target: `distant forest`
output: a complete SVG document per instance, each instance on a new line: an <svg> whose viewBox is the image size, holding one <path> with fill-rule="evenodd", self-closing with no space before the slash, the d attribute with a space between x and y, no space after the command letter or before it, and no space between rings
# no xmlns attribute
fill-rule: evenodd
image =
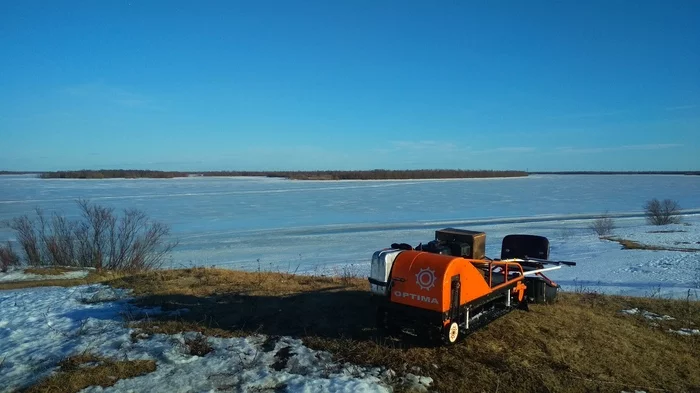
<svg viewBox="0 0 700 393"><path fill-rule="evenodd" d="M381 170L359 171L215 171L193 172L154 171L144 170L80 170L78 171L61 171L40 173L40 177L46 179L97 179L120 178L170 178L195 176L221 176L232 177L236 176L253 177L265 177L284 178L296 180L390 180L415 179L481 178L523 177L528 175L523 171L462 170Z"/></svg>
<svg viewBox="0 0 700 393"><path fill-rule="evenodd" d="M184 177L189 176L187 172L153 171L151 170L89 170L67 171L44 172L38 177L45 179L99 179L122 178L127 178L131 179L136 178L167 178Z"/></svg>
<svg viewBox="0 0 700 393"><path fill-rule="evenodd" d="M0 175L17 175L36 174L40 174L43 172L37 171L0 171Z"/></svg>
<svg viewBox="0 0 700 393"><path fill-rule="evenodd" d="M281 177L296 180L392 180L415 179L439 179L462 178L489 178L512 177L520 177L527 176L527 173L523 171L500 171L478 170L372 170L368 171L299 171L277 172L249 172L207 172L202 175L207 176L256 176Z"/></svg>
<svg viewBox="0 0 700 393"><path fill-rule="evenodd" d="M91 170L40 172L0 171L1 175L37 174L44 179L99 179L122 178L132 179L141 178L150 178L163 179L185 177L208 177L212 176L231 177L258 177L285 178L295 180L386 180L484 178L523 177L533 174L584 175L700 175L700 171L557 171L543 172L476 170L452 170L444 169L422 170L392 170L342 171L206 171L198 172L110 169L102 170Z"/></svg>

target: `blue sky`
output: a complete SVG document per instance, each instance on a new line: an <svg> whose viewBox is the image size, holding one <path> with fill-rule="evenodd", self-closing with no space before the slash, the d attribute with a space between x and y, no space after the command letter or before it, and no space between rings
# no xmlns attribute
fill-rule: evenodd
<svg viewBox="0 0 700 393"><path fill-rule="evenodd" d="M239 169L244 170L418 168L569 170L700 170L700 8L699 1L393 1L104 1L2 1L0 10L0 170L45 170L95 168L135 168L193 170Z"/></svg>

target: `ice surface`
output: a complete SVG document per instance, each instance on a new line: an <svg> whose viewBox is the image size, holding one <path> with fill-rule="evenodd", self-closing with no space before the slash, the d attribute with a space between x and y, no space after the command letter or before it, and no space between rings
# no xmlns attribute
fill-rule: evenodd
<svg viewBox="0 0 700 393"><path fill-rule="evenodd" d="M132 329L125 326L121 314L154 313L159 310L135 309L127 304L128 292L101 285L91 285L68 288L48 287L6 291L0 292L0 392L12 392L45 377L55 370L58 362L67 356L87 352L114 359L154 359L157 363L156 371L140 377L119 381L110 388L89 387L84 392L130 392L254 391L284 387L291 392L387 392L386 370L334 363L330 354L309 349L300 340L287 337L277 338L271 351L264 335L239 338L206 338L214 350L203 357L191 355L186 344L186 337L195 333L168 335L159 334L132 342L131 337ZM285 349L291 356L280 364L278 352Z"/></svg>
<svg viewBox="0 0 700 393"><path fill-rule="evenodd" d="M336 274L349 270L363 276L368 275L372 253L398 241L414 245L432 239L435 230L449 226L486 231L488 256L499 257L501 238L510 233L527 233L548 236L552 244L552 257L580 262L575 268L565 268L549 274L567 290L592 290L610 293L685 297L700 287L700 253L661 251L621 250L617 243L599 240L587 227L591 219L607 210L617 219L616 235L645 243L686 248L700 247L700 176L643 175L613 176L596 175L584 176L537 175L525 178L499 179L397 181L296 181L254 178L218 178L78 180L55 179L44 180L29 176L0 176L0 220L31 213L35 207L77 215L74 200L81 197L116 208L141 208L154 218L171 225L179 244L168 263L171 267L212 266L240 269ZM644 202L654 197L676 199L685 210L684 224L667 228L686 232L649 233L659 228L646 226L641 211ZM14 238L10 230L0 228L0 241Z"/></svg>

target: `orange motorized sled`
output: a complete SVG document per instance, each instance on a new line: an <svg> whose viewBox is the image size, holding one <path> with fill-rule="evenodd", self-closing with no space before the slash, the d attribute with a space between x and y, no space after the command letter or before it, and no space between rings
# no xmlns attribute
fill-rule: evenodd
<svg viewBox="0 0 700 393"><path fill-rule="evenodd" d="M407 244L394 244L389 248L374 253L369 277L370 289L377 304L377 324L380 329L393 333L402 332L441 340L446 343L453 343L463 336L516 308L527 309L528 302L540 303L554 301L559 286L542 273L559 268L563 265L575 266L575 262L559 261L549 261L549 241L546 237L531 235L507 235L502 242L501 259L493 260L485 256L485 233L451 228L436 231L435 240L414 248Z"/></svg>

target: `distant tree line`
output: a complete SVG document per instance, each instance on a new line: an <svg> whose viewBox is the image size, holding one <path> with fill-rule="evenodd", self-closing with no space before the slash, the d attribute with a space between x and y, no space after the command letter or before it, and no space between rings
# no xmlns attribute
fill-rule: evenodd
<svg viewBox="0 0 700 393"><path fill-rule="evenodd" d="M413 179L433 179L456 178L483 178L506 177L516 177L527 176L527 172L521 171L464 170L449 170L445 169L425 170L387 170L377 169L364 171L359 170L355 171L221 171L199 172L198 175L205 176L246 176L286 178L296 180L390 180Z"/></svg>
<svg viewBox="0 0 700 393"><path fill-rule="evenodd" d="M2 170L4 171L0 171L0 175L17 175L36 174L40 174L43 172L35 171L6 171Z"/></svg>
<svg viewBox="0 0 700 393"><path fill-rule="evenodd" d="M481 170L448 170L444 169L428 170L381 170L360 171L312 171L282 172L274 173L274 175L296 180L392 180L415 179L486 178L513 177L520 177L527 176L527 173L522 171L503 171Z"/></svg>
<svg viewBox="0 0 700 393"><path fill-rule="evenodd" d="M40 177L44 179L98 179L121 178L167 178L184 177L188 176L188 173L184 172L157 171L149 170L128 170L118 169L116 170L89 170L67 171L45 172L40 174Z"/></svg>
<svg viewBox="0 0 700 393"><path fill-rule="evenodd" d="M252 177L286 178L296 180L386 180L421 179L478 178L524 177L533 174L586 175L700 175L700 171L546 171L530 172L509 170L505 171L485 170L461 170L439 169L409 170L385 170L381 169L371 170L329 171L207 171L197 172L144 170L105 169L99 170L60 171L50 172L22 172L0 171L0 174L36 174L45 179L54 179L58 178L73 179L144 178L172 178L193 176Z"/></svg>
<svg viewBox="0 0 700 393"><path fill-rule="evenodd" d="M286 178L296 180L390 180L415 179L477 178L518 177L527 176L527 172L521 171L466 170L449 170L445 169L425 170L382 170L378 169L365 171L215 171L193 172L154 171L146 170L89 170L49 172L41 173L40 177L46 179L62 178L67 179L97 179L120 178L171 178L192 176L263 177Z"/></svg>

